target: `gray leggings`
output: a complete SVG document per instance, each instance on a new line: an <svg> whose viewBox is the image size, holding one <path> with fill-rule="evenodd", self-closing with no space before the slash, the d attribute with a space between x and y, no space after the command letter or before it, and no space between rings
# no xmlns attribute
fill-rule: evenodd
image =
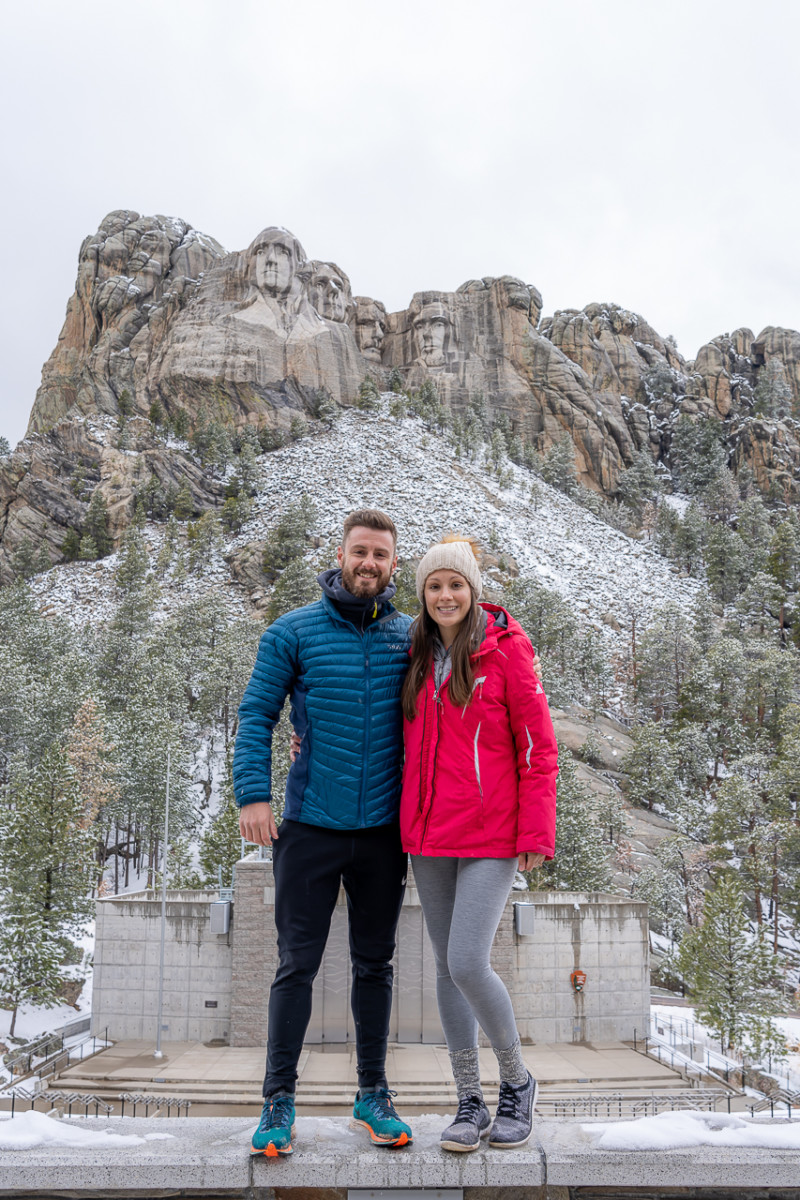
<svg viewBox="0 0 800 1200"><path fill-rule="evenodd" d="M493 1047L503 1049L516 1042L518 1035L511 1001L505 986L489 964L491 946L507 900L517 865L517 859L484 859L412 856L412 866L437 967L437 996L440 1016L448 1047L451 1052L477 1046L479 1024Z"/></svg>

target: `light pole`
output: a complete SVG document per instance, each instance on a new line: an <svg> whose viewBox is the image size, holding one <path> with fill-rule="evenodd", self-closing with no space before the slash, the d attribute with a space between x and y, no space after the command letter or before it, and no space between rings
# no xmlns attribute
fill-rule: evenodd
<svg viewBox="0 0 800 1200"><path fill-rule="evenodd" d="M165 945L166 914L167 871L170 782L170 747L167 751L166 789L165 817L162 862L162 887L159 974L156 1048L152 1057L158 1059L164 1058L161 1046L163 1011L163 988Z"/></svg>

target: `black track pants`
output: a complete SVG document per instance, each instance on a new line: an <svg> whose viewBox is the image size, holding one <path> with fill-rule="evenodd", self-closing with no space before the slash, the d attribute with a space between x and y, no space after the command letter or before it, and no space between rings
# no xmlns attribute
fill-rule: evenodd
<svg viewBox="0 0 800 1200"><path fill-rule="evenodd" d="M385 1086L385 1061L391 1011L395 938L405 884L407 862L396 825L351 831L338 831L284 819L272 851L275 886L275 919L278 937L279 965L269 996L267 1065L263 1090L265 1097L278 1090L295 1091L297 1067L311 1013L313 982L319 970L338 893L342 883L347 896L352 977L351 1004L355 1026L359 1087Z"/></svg>

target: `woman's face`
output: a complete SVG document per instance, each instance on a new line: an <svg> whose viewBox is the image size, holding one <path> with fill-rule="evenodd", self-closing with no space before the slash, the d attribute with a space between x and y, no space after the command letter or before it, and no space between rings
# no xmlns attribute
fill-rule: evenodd
<svg viewBox="0 0 800 1200"><path fill-rule="evenodd" d="M427 578L424 588L424 600L428 614L436 623L447 645L470 611L472 600L470 585L464 576L451 569L442 569L431 573Z"/></svg>

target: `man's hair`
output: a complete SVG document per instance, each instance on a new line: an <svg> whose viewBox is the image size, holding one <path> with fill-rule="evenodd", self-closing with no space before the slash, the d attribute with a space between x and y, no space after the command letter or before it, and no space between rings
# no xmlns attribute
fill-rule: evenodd
<svg viewBox="0 0 800 1200"><path fill-rule="evenodd" d="M397 530L391 518L380 510L374 509L363 509L350 513L344 521L341 544L343 548L351 531L356 527L364 527L375 530L391 532L395 549L397 541Z"/></svg>

